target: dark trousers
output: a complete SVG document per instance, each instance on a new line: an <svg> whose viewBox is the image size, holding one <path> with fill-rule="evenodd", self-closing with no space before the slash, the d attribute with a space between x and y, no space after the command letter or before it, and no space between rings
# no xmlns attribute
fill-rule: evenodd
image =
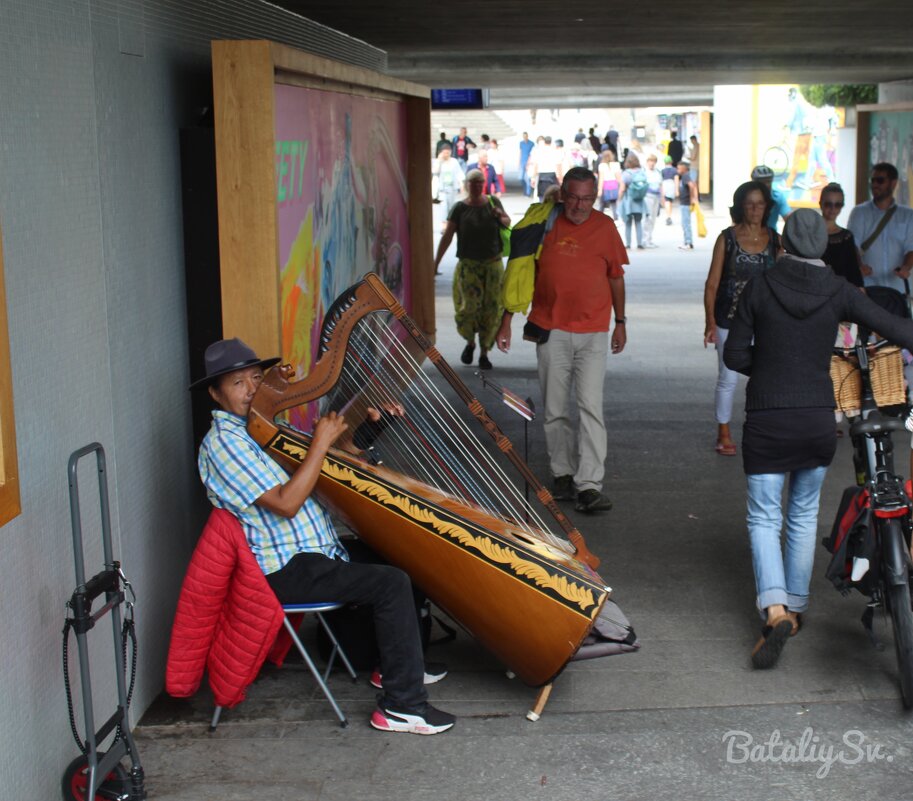
<svg viewBox="0 0 913 801"><path fill-rule="evenodd" d="M391 565L372 563L377 557L357 541L351 547L347 545L352 561L334 560L317 553L299 553L279 571L266 575L266 579L281 603L302 603L328 601L371 605L383 678L384 696L381 706L401 711L407 711L423 704L428 698L424 685L424 660L412 586L407 573Z"/></svg>
<svg viewBox="0 0 913 801"><path fill-rule="evenodd" d="M553 171L549 173L541 173L538 175L537 188L537 195L540 202L545 192L550 186L558 184L557 177Z"/></svg>

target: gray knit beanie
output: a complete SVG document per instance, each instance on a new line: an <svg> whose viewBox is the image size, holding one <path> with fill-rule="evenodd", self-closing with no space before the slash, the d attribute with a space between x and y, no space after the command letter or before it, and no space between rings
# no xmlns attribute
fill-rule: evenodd
<svg viewBox="0 0 913 801"><path fill-rule="evenodd" d="M782 243L784 248L788 253L805 258L816 259L821 257L828 245L828 236L826 224L822 216L818 212L808 208L799 208L791 213L786 220L782 237Z"/></svg>

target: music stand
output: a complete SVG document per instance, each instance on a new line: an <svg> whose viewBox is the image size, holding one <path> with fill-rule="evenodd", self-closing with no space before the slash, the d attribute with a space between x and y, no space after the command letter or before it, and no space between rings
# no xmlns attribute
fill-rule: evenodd
<svg viewBox="0 0 913 801"><path fill-rule="evenodd" d="M502 403L524 419L524 461L528 462L528 423L535 419L535 409L532 399L528 397L524 400L514 392L493 381L480 371L476 371L475 375L480 378L483 387L490 390L500 396ZM530 486L524 481L524 501L529 501L528 491Z"/></svg>

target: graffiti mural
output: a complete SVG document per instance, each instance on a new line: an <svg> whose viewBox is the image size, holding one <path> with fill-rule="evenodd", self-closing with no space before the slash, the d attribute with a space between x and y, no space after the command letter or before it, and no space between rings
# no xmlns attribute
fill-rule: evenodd
<svg viewBox="0 0 913 801"><path fill-rule="evenodd" d="M817 207L820 190L828 183L834 180L837 172L837 129L843 125L844 110L827 105L817 109L807 101L797 85L767 85L757 87L758 150L755 163L768 165L774 172L774 186L784 194L792 207Z"/></svg>
<svg viewBox="0 0 913 801"><path fill-rule="evenodd" d="M899 179L894 198L898 204L910 206L913 199L913 110L901 111L875 111L871 113L869 125L870 137L868 150L869 158L869 172L874 164L881 162L889 162L898 169Z"/></svg>
<svg viewBox="0 0 913 801"><path fill-rule="evenodd" d="M405 140L406 115L404 103L341 93L276 84L275 158L281 293L282 354L299 376L306 375L316 355L317 339L325 311L341 292L369 271L376 271L405 307L410 309L409 280L410 255ZM306 428L316 410L293 410L289 420L294 426Z"/></svg>

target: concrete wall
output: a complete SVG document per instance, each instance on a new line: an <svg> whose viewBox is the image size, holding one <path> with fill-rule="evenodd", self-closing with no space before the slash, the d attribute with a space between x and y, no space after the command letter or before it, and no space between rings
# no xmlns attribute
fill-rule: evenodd
<svg viewBox="0 0 913 801"><path fill-rule="evenodd" d="M878 85L878 102L883 104L898 103L906 103L913 102L913 80L907 80L882 83Z"/></svg>
<svg viewBox="0 0 913 801"><path fill-rule="evenodd" d="M751 143L750 126L754 116L752 87L741 85L721 86L714 86L713 177L713 210L715 215L728 219L733 193L739 185L747 180L754 165Z"/></svg>
<svg viewBox="0 0 913 801"><path fill-rule="evenodd" d="M0 529L0 631L4 657L0 672L0 775L2 799L56 798L63 768L78 752L70 736L60 663L60 638L65 602L74 587L66 472L69 453L95 439L106 448L115 548L136 588L140 667L133 707L134 722L162 688L165 656L177 590L207 507L195 473L190 426L178 135L211 101L210 38L270 38L378 70L386 63L381 52L263 3L237 0L0 0L0 226L3 236L22 507L22 514ZM97 715L113 713L111 633L107 623L90 634ZM81 471L88 574L102 567L94 460L85 460Z"/></svg>

